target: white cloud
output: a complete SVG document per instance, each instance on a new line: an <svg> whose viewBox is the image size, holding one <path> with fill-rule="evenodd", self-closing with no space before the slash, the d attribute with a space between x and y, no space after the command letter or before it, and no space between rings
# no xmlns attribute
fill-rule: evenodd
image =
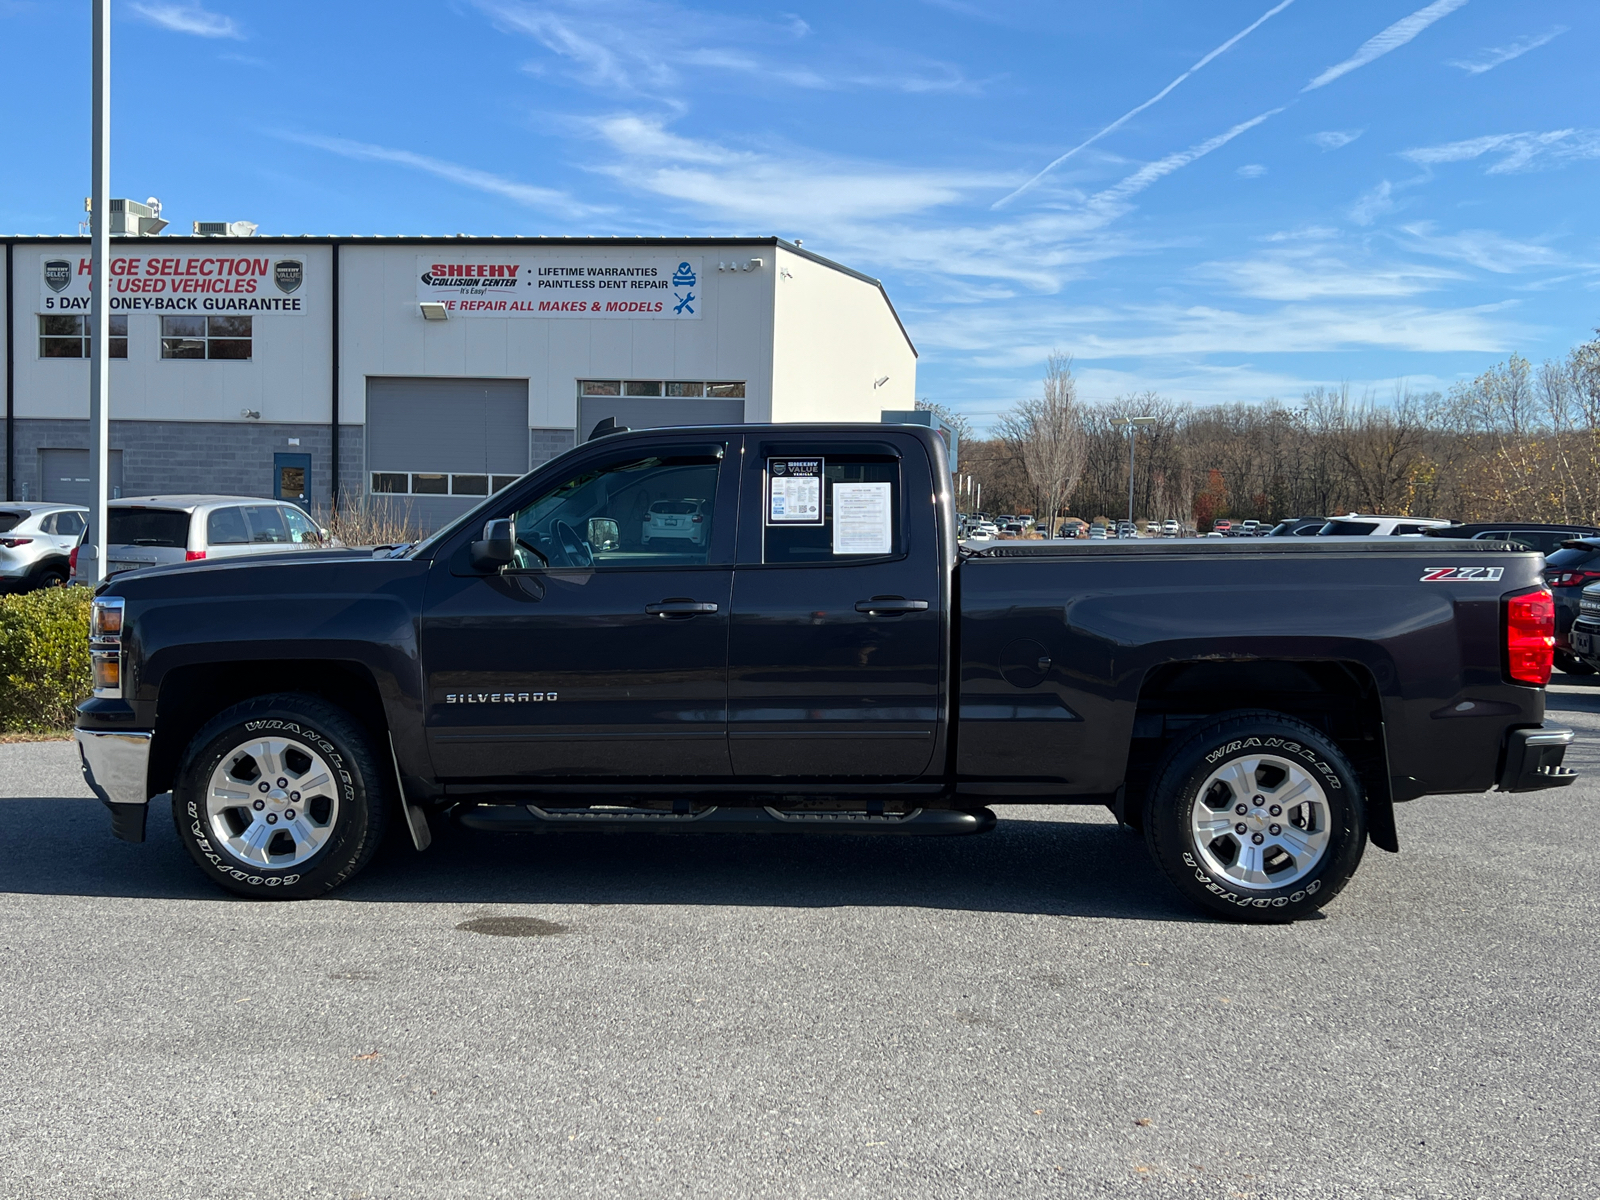
<svg viewBox="0 0 1600 1200"><path fill-rule="evenodd" d="M1268 173L1268 169L1265 165L1256 163L1242 165L1236 169L1236 174L1242 178L1250 179L1262 177Z"/></svg>
<svg viewBox="0 0 1600 1200"><path fill-rule="evenodd" d="M1416 252L1467 263L1477 268L1499 274L1512 274L1540 267L1566 265L1569 261L1566 256L1546 245L1512 239L1489 230L1466 230L1451 234L1439 234L1432 222L1420 222L1401 227L1401 244Z"/></svg>
<svg viewBox="0 0 1600 1200"><path fill-rule="evenodd" d="M1488 48L1482 52L1483 57L1476 60L1454 60L1447 64L1464 70L1473 75L1482 74L1546 44L1568 31L1568 27L1559 25L1540 35L1521 38L1504 47Z"/></svg>
<svg viewBox="0 0 1600 1200"><path fill-rule="evenodd" d="M1600 158L1600 129L1564 129L1545 132L1524 132L1489 136L1404 151L1402 157L1424 166L1473 160L1489 154L1498 159L1486 169L1488 174L1507 174L1564 166L1575 161Z"/></svg>
<svg viewBox="0 0 1600 1200"><path fill-rule="evenodd" d="M1404 297L1432 291L1467 277L1461 272L1440 267L1405 263L1359 267L1323 250L1309 249L1238 260L1210 262L1197 267L1193 273L1199 279L1214 281L1239 294L1268 300L1301 301L1341 297Z"/></svg>
<svg viewBox="0 0 1600 1200"><path fill-rule="evenodd" d="M1468 0L1434 0L1434 2L1391 25L1367 41L1350 57L1328 68L1302 88L1302 93L1318 89L1406 44L1432 24L1463 6Z"/></svg>
<svg viewBox="0 0 1600 1200"><path fill-rule="evenodd" d="M1132 197L1167 175L1214 151L1243 133L1284 110L1275 108L1234 126L1220 134L1187 149L1167 156L1142 168L1111 187L1096 194L1090 199L1091 206L1110 206Z"/></svg>
<svg viewBox="0 0 1600 1200"><path fill-rule="evenodd" d="M580 203L564 192L522 183L471 167L402 150L321 135L278 132L272 135L280 139L316 148L353 160L386 163L418 171L470 189L507 198L522 206L554 212L569 216L590 216L606 210Z"/></svg>
<svg viewBox="0 0 1600 1200"><path fill-rule="evenodd" d="M687 9L666 0L556 0L538 5L524 0L474 0L501 30L528 36L565 63L568 71L585 84L617 96L649 96L682 111L684 94L720 77L740 77L746 86L754 82L812 90L876 89L911 93L974 91L976 87L955 66L890 48L833 46L802 50L814 40L809 26L796 15L774 21ZM544 73L545 65L537 62L527 68L534 74Z"/></svg>
<svg viewBox="0 0 1600 1200"><path fill-rule="evenodd" d="M243 39L243 35L233 18L207 11L198 3L132 3L128 7L148 22L169 30L209 38Z"/></svg>
<svg viewBox="0 0 1600 1200"><path fill-rule="evenodd" d="M1157 103L1197 71L1228 50L1272 17L1290 5L1294 0L1282 0L1254 22L1211 51L1154 95L1097 132L1084 141L1065 152L1015 190L994 203L991 207L997 210L1037 184L1046 175L1081 151L1117 129L1133 117Z"/></svg>
<svg viewBox="0 0 1600 1200"><path fill-rule="evenodd" d="M1397 206L1393 196L1394 188L1389 180L1384 180L1359 197L1349 211L1350 219L1356 223L1364 226L1372 224L1378 217L1392 210Z"/></svg>
<svg viewBox="0 0 1600 1200"><path fill-rule="evenodd" d="M1311 136L1310 140L1324 151L1329 151L1339 149L1351 143L1361 136L1364 130L1343 131L1339 130L1317 132Z"/></svg>

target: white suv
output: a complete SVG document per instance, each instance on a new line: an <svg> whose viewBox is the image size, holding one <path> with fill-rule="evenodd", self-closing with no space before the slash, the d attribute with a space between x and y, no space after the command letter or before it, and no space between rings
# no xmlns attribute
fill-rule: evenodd
<svg viewBox="0 0 1600 1200"><path fill-rule="evenodd" d="M16 592L66 584L70 574L70 556L86 526L87 508L55 503L0 503L0 591Z"/></svg>
<svg viewBox="0 0 1600 1200"><path fill-rule="evenodd" d="M1447 519L1387 516L1351 513L1345 516L1329 518L1316 535L1322 537L1382 536L1422 536L1425 530L1450 526L1455 523Z"/></svg>
<svg viewBox="0 0 1600 1200"><path fill-rule="evenodd" d="M641 542L648 546L652 540L671 539L686 539L696 546L704 544L706 527L704 513L705 501L698 499L658 500L650 506L641 533Z"/></svg>
<svg viewBox="0 0 1600 1200"><path fill-rule="evenodd" d="M212 495L176 495L118 499L108 503L107 576L151 566L236 556L317 549L327 543L328 535L297 505L269 499ZM76 569L76 550L71 564Z"/></svg>

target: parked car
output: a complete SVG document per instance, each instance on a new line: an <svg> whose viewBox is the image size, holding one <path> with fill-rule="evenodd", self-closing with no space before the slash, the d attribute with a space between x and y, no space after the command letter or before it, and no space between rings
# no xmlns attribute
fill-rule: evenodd
<svg viewBox="0 0 1600 1200"><path fill-rule="evenodd" d="M1568 632L1567 639L1570 655L1578 663L1578 669L1568 671L1573 674L1588 674L1600 669L1600 582L1582 587L1579 594L1578 613Z"/></svg>
<svg viewBox="0 0 1600 1200"><path fill-rule="evenodd" d="M19 592L41 587L60 586L68 582L70 575L70 556L85 528L87 508L56 503L6 503L0 508L0 592Z"/></svg>
<svg viewBox="0 0 1600 1200"><path fill-rule="evenodd" d="M1255 536L1257 531L1261 524L1258 520L1252 519L1247 519L1242 522L1239 531L1240 536Z"/></svg>
<svg viewBox="0 0 1600 1200"><path fill-rule="evenodd" d="M679 500L660 500L651 504L644 521L641 536L642 544L649 546L652 540L685 539L696 545L703 545L706 530L704 508L706 502L702 499L683 499Z"/></svg>
<svg viewBox="0 0 1600 1200"><path fill-rule="evenodd" d="M1089 527L1088 536L1090 540L1108 540L1108 531L1107 526L1099 522L1092 522Z"/></svg>
<svg viewBox="0 0 1600 1200"><path fill-rule="evenodd" d="M297 505L276 500L236 496L194 494L127 498L110 501L107 507L107 576L154 566L218 558L317 549L327 542L327 531L322 529ZM78 550L72 550L71 568L76 573Z"/></svg>
<svg viewBox="0 0 1600 1200"><path fill-rule="evenodd" d="M677 833L811 830L867 836L983 833L997 823L988 803L1102 806L1142 832L1158 868L1180 894L1210 914L1276 925L1310 915L1341 892L1371 844L1399 850L1393 804L1432 794L1435 821L1482 826L1485 790L1520 793L1569 785L1571 730L1544 724L1553 617L1537 553L1462 541L1447 549L1396 539L1142 548L1006 542L951 555L945 445L930 428L812 424L638 430L595 439L548 462L420 543L379 552L344 551L144 570L111 579L90 611L94 695L79 707L76 735L87 777L125 840L141 841L152 797L169 795L176 839L206 878L258 901L322 896L362 870L394 821L425 849L433 819L492 833L630 830ZM597 549L582 531L632 518L643 495L712 496L703 546L680 540L652 557ZM764 520L768 465L792 455L825 461L834 517L803 528ZM1480 887L1465 861L1420 888L1412 905L1444 914L1455 886ZM196 945L196 954L231 962L233 948Z"/></svg>
<svg viewBox="0 0 1600 1200"><path fill-rule="evenodd" d="M1600 527L1585 525L1526 523L1485 523L1458 524L1426 531L1426 536L1433 537L1504 541L1534 549L1548 556L1569 540L1600 536Z"/></svg>
<svg viewBox="0 0 1600 1200"><path fill-rule="evenodd" d="M1346 516L1330 518L1319 531L1317 537L1390 536L1421 536L1428 530L1446 528L1456 523L1445 519L1389 516L1350 513Z"/></svg>
<svg viewBox="0 0 1600 1200"><path fill-rule="evenodd" d="M1230 519L1219 519L1213 522L1213 527L1212 531L1220 534L1224 536L1228 536L1232 529L1232 523Z"/></svg>
<svg viewBox="0 0 1600 1200"><path fill-rule="evenodd" d="M1161 533L1163 537L1179 537L1182 531L1179 522L1176 520L1170 519L1163 522L1161 528Z"/></svg>
<svg viewBox="0 0 1600 1200"><path fill-rule="evenodd" d="M1576 538L1564 542L1560 548L1546 554L1543 578L1552 593L1555 606L1555 666L1567 674L1582 675L1593 674L1597 668L1575 653L1569 637L1579 613L1584 588L1600 582L1600 536L1591 538Z"/></svg>
<svg viewBox="0 0 1600 1200"><path fill-rule="evenodd" d="M1276 537L1297 536L1301 537L1316 536L1329 520L1325 516L1288 518L1267 532L1265 536Z"/></svg>

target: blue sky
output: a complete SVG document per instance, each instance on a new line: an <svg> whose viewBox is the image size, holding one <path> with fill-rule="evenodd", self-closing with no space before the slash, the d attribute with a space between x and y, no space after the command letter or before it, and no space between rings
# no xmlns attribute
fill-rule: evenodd
<svg viewBox="0 0 1600 1200"><path fill-rule="evenodd" d="M779 234L884 279L921 353L918 392L970 413L979 424L1034 388L1050 349L1073 353L1085 396L1096 400L1147 388L1191 402L1296 398L1309 386L1347 381L1358 391L1445 387L1513 353L1556 357L1600 323L1600 256L1595 223L1600 134L1595 75L1600 6L1568 0L1013 0L864 0L771 6L661 0L415 0L386 3L121 0L114 8L113 187L118 194L161 197L176 230L195 219L259 221L262 233ZM0 140L0 229L22 233L74 233L88 181L88 0L0 0L0 71L8 81Z"/></svg>

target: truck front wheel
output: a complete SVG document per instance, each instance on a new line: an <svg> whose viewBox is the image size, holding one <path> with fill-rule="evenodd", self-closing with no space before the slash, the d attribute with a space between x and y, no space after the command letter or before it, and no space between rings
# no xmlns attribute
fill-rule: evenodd
<svg viewBox="0 0 1600 1200"><path fill-rule="evenodd" d="M1283 923L1320 908L1336 896L1358 867L1366 841L1364 794L1359 776L1335 744L1312 726L1275 712L1238 712L1215 718L1169 748L1156 770L1145 808L1145 837L1155 859L1184 896L1209 913L1245 922Z"/></svg>
<svg viewBox="0 0 1600 1200"><path fill-rule="evenodd" d="M312 695L282 694L251 699L226 710L202 728L187 748L173 791L173 810L178 836L202 870L227 891L259 899L299 899L325 894L354 875L369 861L383 837L389 789L365 731L348 713Z"/></svg>

